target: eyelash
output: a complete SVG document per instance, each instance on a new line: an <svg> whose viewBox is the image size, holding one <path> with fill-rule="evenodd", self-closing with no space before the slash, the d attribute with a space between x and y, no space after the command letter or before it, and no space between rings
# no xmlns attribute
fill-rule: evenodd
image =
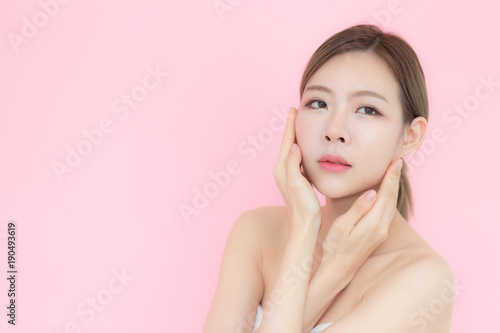
<svg viewBox="0 0 500 333"><path fill-rule="evenodd" d="M376 114L371 114L367 113L367 115L376 116L382 116L382 115L378 110L377 108L370 106L369 106L366 105L359 108L363 108L370 109L376 112L374 113ZM313 108L311 107L312 103L316 102L320 102L326 105L326 103L320 100L316 99L314 99L305 104L305 106L316 110L319 108Z"/></svg>

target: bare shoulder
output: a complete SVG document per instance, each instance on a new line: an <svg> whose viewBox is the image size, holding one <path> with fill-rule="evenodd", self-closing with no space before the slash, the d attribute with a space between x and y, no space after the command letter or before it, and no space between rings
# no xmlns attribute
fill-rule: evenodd
<svg viewBox="0 0 500 333"><path fill-rule="evenodd" d="M240 229L241 237L253 237L255 241L254 247L258 253L255 253L258 259L260 269L263 275L267 277L270 263L274 262L273 259L277 260L281 254L288 239L288 233L287 214L286 207L282 206L265 206L248 210L239 217L236 223L240 226L232 227Z"/></svg>
<svg viewBox="0 0 500 333"><path fill-rule="evenodd" d="M268 218L270 217L281 218L286 216L287 212L286 213L286 208L283 206L263 206L265 207L260 207L248 210L243 214L249 214L256 217L264 217Z"/></svg>
<svg viewBox="0 0 500 333"><path fill-rule="evenodd" d="M382 255L372 258L368 263L366 270L368 274L364 275L365 288L362 294L362 298L368 297L373 294L377 294L382 290L393 289L392 287L401 283L409 288L426 285L429 292L433 293L432 288L448 288L452 287L454 292L455 275L452 269L446 260L437 252L412 228L408 224L403 224L398 234L393 237L393 243L390 248L391 250Z"/></svg>
<svg viewBox="0 0 500 333"><path fill-rule="evenodd" d="M401 263L402 263L394 273L395 277L404 278L410 275L417 276L432 284L444 284L454 283L455 279L454 273L448 262L438 253L423 239L415 232L416 242L413 242L414 246L410 246L403 251L401 255Z"/></svg>
<svg viewBox="0 0 500 333"><path fill-rule="evenodd" d="M401 252L397 259L392 262L391 269L387 269L386 274L381 275L372 286L365 291L363 298L372 296L382 292L387 292L388 289L393 289L397 286L408 289L412 289L430 297L437 297L441 292L455 293L455 276L453 270L444 258L427 245L416 248L409 248Z"/></svg>
<svg viewBox="0 0 500 333"><path fill-rule="evenodd" d="M454 272L446 260L436 252L430 252L421 256L417 256L411 260L394 273L394 278L399 279L414 280L418 278L423 282L426 282L432 286L442 285L447 286L451 283L453 284L455 280Z"/></svg>
<svg viewBox="0 0 500 333"><path fill-rule="evenodd" d="M285 206L266 206L262 207L251 209L243 213L238 220L238 223L244 224L260 233L264 236L269 233L286 231L286 220L287 214Z"/></svg>
<svg viewBox="0 0 500 333"><path fill-rule="evenodd" d="M449 332L455 294L454 273L446 261L436 253L421 249L407 249L416 252L411 253L402 251L388 263L382 265L382 261L373 261L373 265L380 266L376 273L376 282L367 289L360 302L344 312L336 313L330 317L335 318L334 332L372 332L374 327L385 328L384 332Z"/></svg>
<svg viewBox="0 0 500 333"><path fill-rule="evenodd" d="M263 298L266 286L263 271L263 257L268 254L263 249L268 229L272 229L273 222L279 215L279 209L270 207L264 207L246 211L237 218L232 227L229 234L221 263L219 277L215 294L205 325L204 332L232 332L241 331L241 325L252 325L255 317L257 306ZM252 318L252 323L247 323L243 318ZM231 303L231 307L226 306Z"/></svg>

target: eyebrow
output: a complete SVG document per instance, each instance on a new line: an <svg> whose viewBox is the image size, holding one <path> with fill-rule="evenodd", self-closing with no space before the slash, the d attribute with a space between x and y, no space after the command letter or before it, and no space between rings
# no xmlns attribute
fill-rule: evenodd
<svg viewBox="0 0 500 333"><path fill-rule="evenodd" d="M363 90L361 91L356 91L350 94L351 97L370 96L378 98L388 103L388 100L383 96L376 92L368 90ZM335 93L332 90L325 86L319 85L314 85L306 88L305 91L312 90L322 91L331 94Z"/></svg>

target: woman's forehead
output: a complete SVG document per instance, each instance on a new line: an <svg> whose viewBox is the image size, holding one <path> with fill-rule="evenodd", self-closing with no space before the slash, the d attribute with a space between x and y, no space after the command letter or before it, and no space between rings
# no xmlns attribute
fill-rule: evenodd
<svg viewBox="0 0 500 333"><path fill-rule="evenodd" d="M371 52L361 51L344 53L334 56L326 61L311 78L306 87L304 92L308 91L308 87L313 86L325 86L335 93L347 93L356 90L360 90L373 91L385 97L389 100L398 100L399 85L391 69L385 60Z"/></svg>

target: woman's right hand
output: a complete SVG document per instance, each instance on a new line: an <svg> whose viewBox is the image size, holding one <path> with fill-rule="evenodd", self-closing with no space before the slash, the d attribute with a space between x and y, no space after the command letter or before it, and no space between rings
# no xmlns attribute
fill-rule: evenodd
<svg viewBox="0 0 500 333"><path fill-rule="evenodd" d="M346 274L354 275L356 270L360 267L379 245L387 238L389 227L397 208L397 202L401 170L398 165L398 158L389 165L379 189L379 193L375 193L370 201L364 196L375 190L367 191L357 199L349 210L334 221L326 236L322 245L323 249L323 256L321 266L325 265L328 266L333 264L335 268L341 266L344 270L348 268Z"/></svg>
<svg viewBox="0 0 500 333"><path fill-rule="evenodd" d="M321 207L318 199L310 181L305 176L305 172L301 165L302 156L300 147L296 144L295 127L295 122L297 114L297 110L292 106L289 111L286 127L282 142L278 160L273 170L275 181L279 189L284 200L292 228L296 230L308 228L312 222L318 229L321 222ZM293 152L293 148L296 148Z"/></svg>

